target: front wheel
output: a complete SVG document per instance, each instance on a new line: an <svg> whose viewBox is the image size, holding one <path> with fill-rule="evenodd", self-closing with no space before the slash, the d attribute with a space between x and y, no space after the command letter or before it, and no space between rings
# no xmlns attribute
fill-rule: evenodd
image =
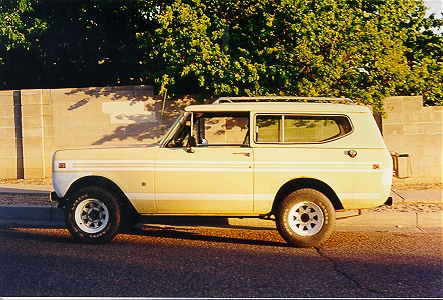
<svg viewBox="0 0 443 300"><path fill-rule="evenodd" d="M87 244L102 244L111 240L118 232L121 220L121 214L119 205L115 197L106 190L98 187L86 187L76 192L68 201L65 208L65 212L64 216L66 225L72 235L78 240Z"/></svg>
<svg viewBox="0 0 443 300"><path fill-rule="evenodd" d="M298 247L313 247L323 242L329 237L333 230L335 223L335 210L328 198L323 194L317 190L305 188L295 191L288 195L281 203L276 214L277 227L280 234L289 244Z"/></svg>

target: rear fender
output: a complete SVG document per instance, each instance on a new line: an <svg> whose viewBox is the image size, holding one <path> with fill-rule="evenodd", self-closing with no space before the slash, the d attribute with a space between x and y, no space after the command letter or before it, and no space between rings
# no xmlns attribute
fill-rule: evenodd
<svg viewBox="0 0 443 300"><path fill-rule="evenodd" d="M275 214L281 202L291 193L297 190L304 188L310 188L318 191L324 194L331 202L335 210L339 210L343 209L343 205L336 194L330 186L323 182L319 180L311 178L298 178L290 181L283 185L278 192L275 198L272 210L272 213Z"/></svg>

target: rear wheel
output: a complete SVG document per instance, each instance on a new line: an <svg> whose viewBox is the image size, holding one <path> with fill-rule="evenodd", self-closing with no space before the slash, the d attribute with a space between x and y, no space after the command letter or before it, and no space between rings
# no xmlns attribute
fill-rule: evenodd
<svg viewBox="0 0 443 300"><path fill-rule="evenodd" d="M305 188L293 192L286 197L280 205L276 215L277 227L282 237L290 244L297 247L313 247L323 242L329 237L333 230L335 223L335 210L328 198L323 194L317 190Z"/></svg>
<svg viewBox="0 0 443 300"><path fill-rule="evenodd" d="M86 187L76 192L67 202L65 209L65 223L71 234L78 240L84 243L91 244L102 244L111 240L118 232L120 226L121 218L120 208L116 198L105 189L97 187Z"/></svg>

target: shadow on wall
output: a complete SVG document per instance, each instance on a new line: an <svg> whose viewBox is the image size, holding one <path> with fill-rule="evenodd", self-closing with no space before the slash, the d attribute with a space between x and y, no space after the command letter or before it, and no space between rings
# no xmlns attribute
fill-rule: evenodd
<svg viewBox="0 0 443 300"><path fill-rule="evenodd" d="M184 107L195 103L199 95L187 95L179 99L173 99L164 101L162 96L154 96L152 87L135 86L133 87L116 87L75 89L64 94L69 96L77 94L87 96L71 105L67 110L74 111L82 107L84 111L88 111L86 107L96 100L101 102L101 113L110 115L110 122L104 123L105 127L118 125L112 133L106 134L101 138L92 143L92 145L115 144L122 144L129 141L135 141L143 143L156 143L166 133L177 117L182 111ZM94 109L98 109L96 105Z"/></svg>
<svg viewBox="0 0 443 300"><path fill-rule="evenodd" d="M163 124L155 124L155 125L148 123L137 123L126 125L118 126L112 134L106 135L102 138L94 142L93 145L101 145L108 142L117 141L123 141L127 139L132 138L140 142L143 142L147 140L160 140L161 136L163 136L172 124L167 118Z"/></svg>
<svg viewBox="0 0 443 300"><path fill-rule="evenodd" d="M154 97L153 92L153 86L124 86L116 87L107 87L85 88L72 89L70 92L64 93L69 96L76 94L85 94L87 97L70 106L70 107L67 109L71 111L79 108L89 103L91 98L105 98L113 101L124 100L131 101L131 105L139 101L145 101L149 99ZM159 98L158 96L155 98Z"/></svg>
<svg viewBox="0 0 443 300"><path fill-rule="evenodd" d="M115 118L119 120L129 120L133 122L132 124L122 125L117 127L112 134L106 135L102 138L94 142L93 145L101 145L108 142L123 141L130 138L138 141L139 142L146 142L153 143L158 142L161 138L169 129L186 106L195 103L194 97L186 97L182 99L166 100L164 110L162 110L163 100L156 100L153 111L154 117L143 115L132 115L118 114Z"/></svg>

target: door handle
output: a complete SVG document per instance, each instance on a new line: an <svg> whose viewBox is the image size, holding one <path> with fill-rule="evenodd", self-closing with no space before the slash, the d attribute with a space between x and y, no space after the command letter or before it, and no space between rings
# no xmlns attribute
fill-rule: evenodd
<svg viewBox="0 0 443 300"><path fill-rule="evenodd" d="M243 155L249 157L250 157L251 154L248 152L234 152L233 154Z"/></svg>

